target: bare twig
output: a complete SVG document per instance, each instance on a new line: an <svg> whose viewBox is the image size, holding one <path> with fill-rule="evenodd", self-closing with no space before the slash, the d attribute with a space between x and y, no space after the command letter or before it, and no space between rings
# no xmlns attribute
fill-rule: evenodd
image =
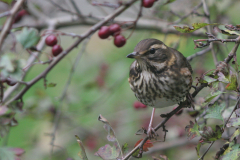
<svg viewBox="0 0 240 160"><path fill-rule="evenodd" d="M13 7L9 12L10 12L8 17L4 25L3 26L2 30L0 34L0 50L1 50L3 42L9 32L9 31L11 28L12 24L14 20L14 18L16 14L26 0L18 0Z"/></svg>
<svg viewBox="0 0 240 160"><path fill-rule="evenodd" d="M207 48L192 55L187 57L188 62L189 61L194 60L192 59L198 56L200 56L210 51L212 49L208 47L209 48Z"/></svg>

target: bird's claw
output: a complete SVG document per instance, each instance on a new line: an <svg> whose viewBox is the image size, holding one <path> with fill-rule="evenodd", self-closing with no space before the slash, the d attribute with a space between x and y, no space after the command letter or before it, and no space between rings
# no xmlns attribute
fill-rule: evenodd
<svg viewBox="0 0 240 160"><path fill-rule="evenodd" d="M155 139L158 135L154 129L155 128L149 127L147 133L147 134L149 138L150 139L154 138Z"/></svg>

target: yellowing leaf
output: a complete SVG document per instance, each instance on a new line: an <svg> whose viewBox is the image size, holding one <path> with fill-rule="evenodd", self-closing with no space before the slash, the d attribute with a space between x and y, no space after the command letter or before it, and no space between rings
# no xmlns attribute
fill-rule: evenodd
<svg viewBox="0 0 240 160"><path fill-rule="evenodd" d="M108 141L116 141L116 138L115 133L111 126L110 127L110 123L107 121L108 120L101 115L99 115L98 120L104 123L104 127L105 129L108 133L107 137Z"/></svg>
<svg viewBox="0 0 240 160"><path fill-rule="evenodd" d="M194 31L199 29L208 25L219 25L216 23L211 24L205 23L194 23L193 22L192 27L184 26L183 27L175 26L173 27L178 31L184 33L190 33Z"/></svg>
<svg viewBox="0 0 240 160"><path fill-rule="evenodd" d="M199 127L197 123L194 124L191 120L190 123L190 125L188 125L185 127L185 131L189 133L187 134L188 136L189 141L190 140L194 138L195 138L195 137L200 135L199 131Z"/></svg>

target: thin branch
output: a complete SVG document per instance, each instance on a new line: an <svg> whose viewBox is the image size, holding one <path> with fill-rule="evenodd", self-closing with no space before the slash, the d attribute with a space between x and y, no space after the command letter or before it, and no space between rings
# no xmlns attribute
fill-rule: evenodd
<svg viewBox="0 0 240 160"><path fill-rule="evenodd" d="M24 88L16 95L10 100L7 103L6 101L6 105L7 105L16 100L22 97L31 87L33 85L41 79L45 77L59 61L61 61L67 54L81 43L84 39L88 37L96 31L103 25L110 21L113 18L117 16L127 9L128 8L134 3L138 0L132 0L127 3L123 5L117 9L111 14L110 14L104 18L104 19L93 26L87 31L81 35L80 35L81 37L77 40L68 48L62 52L59 56L55 58L49 66L41 73L29 82L28 83L29 85Z"/></svg>
<svg viewBox="0 0 240 160"><path fill-rule="evenodd" d="M10 14L10 11L5 11L7 12L0 13L0 18L7 16L11 15Z"/></svg>
<svg viewBox="0 0 240 160"><path fill-rule="evenodd" d="M181 17L179 17L181 18L175 21L175 22L169 24L175 24L179 23L184 20L184 19L188 17L192 14L196 12L196 10L202 6L202 2L200 3L196 6L187 14ZM174 13L173 10L172 13Z"/></svg>
<svg viewBox="0 0 240 160"><path fill-rule="evenodd" d="M80 18L84 19L84 17L83 17L81 12L79 8L77 6L74 0L70 0L71 3L73 7L77 13L77 14Z"/></svg>
<svg viewBox="0 0 240 160"><path fill-rule="evenodd" d="M205 156L214 143L216 141L212 141L211 143L205 152L198 160L203 160Z"/></svg>
<svg viewBox="0 0 240 160"><path fill-rule="evenodd" d="M187 57L188 62L189 61L194 60L192 59L198 56L200 56L210 51L212 49L209 47L207 48L192 55Z"/></svg>
<svg viewBox="0 0 240 160"><path fill-rule="evenodd" d="M9 12L11 12L8 14L10 14L7 19L3 26L2 30L0 34L0 50L1 50L4 40L9 32L11 28L12 24L14 20L14 18L16 14L26 0L18 0L13 7Z"/></svg>

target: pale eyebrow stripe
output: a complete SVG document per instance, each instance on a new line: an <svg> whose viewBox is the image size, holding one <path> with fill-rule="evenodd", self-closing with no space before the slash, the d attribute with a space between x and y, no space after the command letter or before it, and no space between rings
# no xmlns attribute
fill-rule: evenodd
<svg viewBox="0 0 240 160"><path fill-rule="evenodd" d="M168 48L163 44L155 44L151 46L150 49L153 48L158 49L159 48L164 49Z"/></svg>

